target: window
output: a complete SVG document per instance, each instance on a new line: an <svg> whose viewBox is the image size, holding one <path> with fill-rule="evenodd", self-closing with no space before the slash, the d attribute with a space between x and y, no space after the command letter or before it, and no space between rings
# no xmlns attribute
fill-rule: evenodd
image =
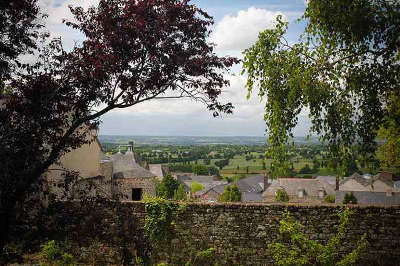
<svg viewBox="0 0 400 266"><path fill-rule="evenodd" d="M132 191L132 201L140 201L142 198L142 188L133 188Z"/></svg>
<svg viewBox="0 0 400 266"><path fill-rule="evenodd" d="M305 193L304 194L304 189L300 188L302 189L298 189L298 196L299 198L303 198Z"/></svg>
<svg viewBox="0 0 400 266"><path fill-rule="evenodd" d="M325 197L325 193L324 189L319 189L318 194L319 199L323 199L324 195Z"/></svg>

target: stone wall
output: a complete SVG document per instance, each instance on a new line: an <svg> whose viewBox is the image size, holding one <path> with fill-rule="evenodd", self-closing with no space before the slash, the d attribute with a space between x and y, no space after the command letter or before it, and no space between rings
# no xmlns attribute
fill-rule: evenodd
<svg viewBox="0 0 400 266"><path fill-rule="evenodd" d="M148 196L154 197L156 194L156 178L122 178L118 179L114 179L114 194L116 194L122 196L122 199L132 200L132 189L135 188L141 188L142 190L142 195L143 197L146 193Z"/></svg>
<svg viewBox="0 0 400 266"><path fill-rule="evenodd" d="M176 231L185 234L173 234L171 240L164 243L166 252L158 256L174 265L183 264L193 250L202 250L212 247L216 248L216 261L221 265L272 265L272 259L266 246L278 237L279 222L286 209L305 226L305 230L314 239L324 243L335 233L339 220L337 214L343 207L332 205L316 206L311 205L221 204L209 204L191 203L185 205L175 222ZM400 207L358 207L350 207L355 212L348 227L348 234L346 240L341 243L343 250L355 247L358 240L366 233L370 246L364 255L362 263L366 265L400 265ZM94 237L108 241L115 238L114 234L121 228L128 242L133 236L137 239L145 239L143 227L146 215L143 203L124 202L123 207L125 215L123 224L116 228L121 221L114 208L99 205L94 209L105 213L98 215L100 222L96 222L91 218L92 214L87 212L75 210L79 205L75 206L59 204L56 209L56 217L51 219L58 231L62 231L69 235L76 235L76 239L82 241L86 238ZM135 226L124 225L130 222L134 222ZM59 221L64 224L58 226Z"/></svg>

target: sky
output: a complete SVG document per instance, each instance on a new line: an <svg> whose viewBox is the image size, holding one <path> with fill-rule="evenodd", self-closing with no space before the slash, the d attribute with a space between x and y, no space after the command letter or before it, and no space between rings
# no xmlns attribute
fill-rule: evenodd
<svg viewBox="0 0 400 266"><path fill-rule="evenodd" d="M265 134L266 126L263 119L265 107L265 103L259 99L256 92L247 100L247 91L245 87L246 77L240 74L242 65L238 64L225 76L230 82L230 87L224 88L221 98L224 102L232 102L235 108L233 114L214 118L204 105L187 99L169 100L155 100L146 102L124 109L112 111L101 117L100 134L105 135L137 135L170 136L261 136ZM305 0L192 0L191 2L204 10L210 15L214 17L215 23L209 40L216 44L216 54L223 56L229 55L243 58L242 51L254 44L260 31L272 27L277 15L281 15L290 23L287 37L290 42L296 42L304 27L304 23L296 22L306 8ZM84 36L78 32L65 26L62 22L63 18L72 19L67 5L87 7L98 4L98 0L38 0L42 9L48 16L46 23L52 37L61 37L66 48L71 48L74 44L82 42ZM299 123L294 132L294 136L303 136L307 134L310 122L304 111L299 118Z"/></svg>

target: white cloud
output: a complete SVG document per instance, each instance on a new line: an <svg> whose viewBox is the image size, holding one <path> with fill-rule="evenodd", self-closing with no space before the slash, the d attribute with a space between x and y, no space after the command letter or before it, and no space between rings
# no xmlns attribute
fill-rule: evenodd
<svg viewBox="0 0 400 266"><path fill-rule="evenodd" d="M67 50L72 48L76 43L81 43L84 38L83 34L78 31L66 26L62 21L64 19L71 21L73 21L73 16L70 11L69 6L79 6L84 8L85 10L91 6L98 4L99 0L68 0L64 1L58 0L39 0L39 5L43 13L47 14L48 16L45 22L48 30L52 38L56 38L61 37L63 41L64 46Z"/></svg>
<svg viewBox="0 0 400 266"><path fill-rule="evenodd" d="M257 8L251 7L248 9L239 11L236 16L227 15L218 23L211 37L211 41L217 45L217 49L221 51L241 51L251 46L257 40L259 32L272 27L278 15L282 15L284 20L286 17L280 12L275 12Z"/></svg>

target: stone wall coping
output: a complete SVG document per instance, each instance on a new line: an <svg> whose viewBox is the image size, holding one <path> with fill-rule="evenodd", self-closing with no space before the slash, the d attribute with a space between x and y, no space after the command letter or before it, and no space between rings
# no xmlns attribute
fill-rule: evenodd
<svg viewBox="0 0 400 266"><path fill-rule="evenodd" d="M178 204L183 204L189 207L190 206L204 207L206 208L210 207L212 208L217 207L215 208L224 207L232 208L261 207L270 207L274 208L289 207L312 208L331 208L333 209L349 207L351 209L368 209L372 208L395 209L400 210L400 206L398 205L393 206L377 205L352 204L345 205L343 204L315 203L257 203L253 202L249 203L245 203L241 202L237 203L232 202L222 203L197 202L196 202L171 201ZM123 201L120 203L130 205L130 204L137 205L144 205L146 202L130 201Z"/></svg>

